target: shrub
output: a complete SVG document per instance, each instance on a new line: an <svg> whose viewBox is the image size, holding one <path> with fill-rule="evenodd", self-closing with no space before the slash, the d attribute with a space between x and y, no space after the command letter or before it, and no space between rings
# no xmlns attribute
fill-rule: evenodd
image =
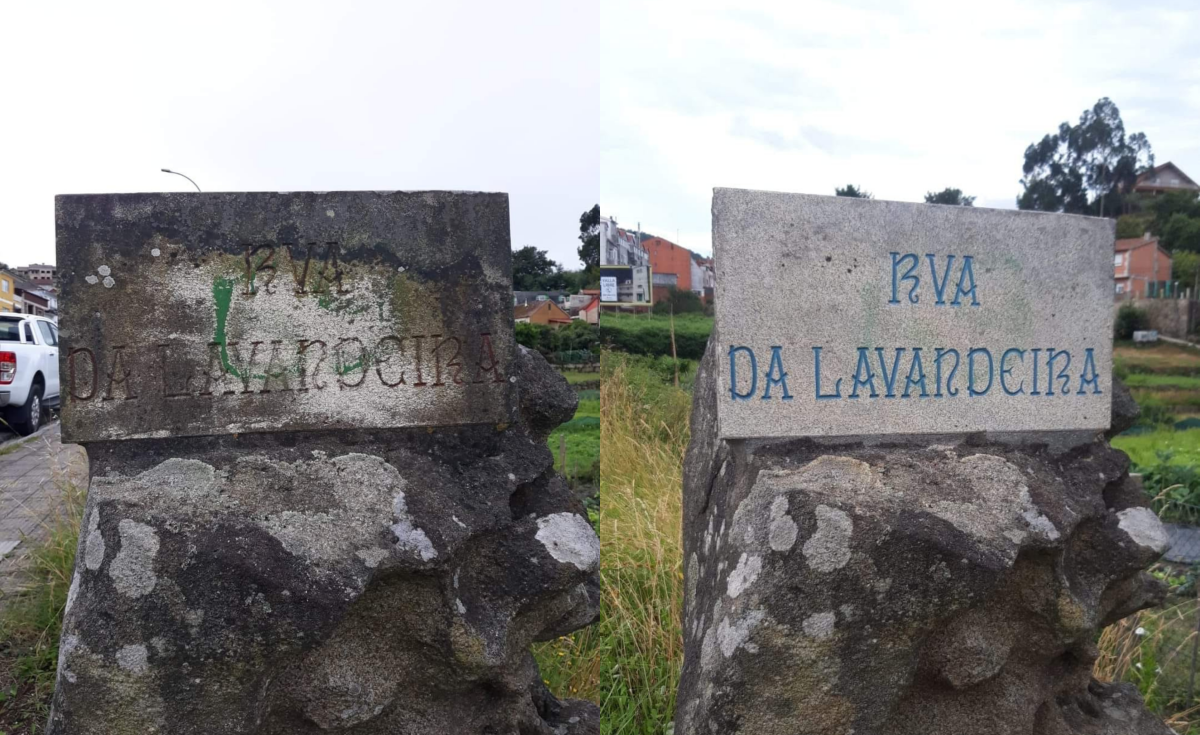
<svg viewBox="0 0 1200 735"><path fill-rule="evenodd" d="M1118 310L1114 325L1115 339L1126 340L1132 339L1133 332L1149 329L1149 318L1145 311L1126 302Z"/></svg>
<svg viewBox="0 0 1200 735"><path fill-rule="evenodd" d="M601 338L611 348L618 351L634 354L656 356L671 356L670 317L657 314L653 316L635 315L606 315L601 318ZM676 355L682 359L699 360L703 355L713 324L712 318L694 314L681 314L674 317Z"/></svg>
<svg viewBox="0 0 1200 735"><path fill-rule="evenodd" d="M659 304L657 308L666 311L673 309L674 314L694 313L701 314L706 313L706 307L702 300L695 292L671 287L668 291L668 296L664 303Z"/></svg>
<svg viewBox="0 0 1200 735"><path fill-rule="evenodd" d="M545 325L518 322L515 326L516 341L527 348L536 350L544 355L560 352L595 351L599 343L599 334L597 328L583 320L574 320L569 324L557 328Z"/></svg>

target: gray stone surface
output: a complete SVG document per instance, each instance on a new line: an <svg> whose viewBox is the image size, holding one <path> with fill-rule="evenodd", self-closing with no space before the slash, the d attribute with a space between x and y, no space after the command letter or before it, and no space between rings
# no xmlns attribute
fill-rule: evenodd
<svg viewBox="0 0 1200 735"><path fill-rule="evenodd" d="M589 702L556 700L542 683L528 646L587 626L599 612L598 541L583 507L553 470L545 433L574 410L575 396L542 357L520 348L510 371L521 403L513 424L424 429L287 432L90 443L92 478L64 624L50 735L121 735L128 733L298 735L339 732L361 735L454 735L463 734L578 735L599 733L598 708Z"/></svg>
<svg viewBox="0 0 1200 735"><path fill-rule="evenodd" d="M1113 221L1077 216L723 189L716 189L713 202L713 237L716 271L716 323L721 336L719 423L722 437L818 436L1105 429L1110 421ZM754 372L746 350L734 352L738 374L730 376L731 348L749 347L756 359ZM815 348L820 348L820 394L818 390ZM1050 396L1050 358L1056 379ZM975 381L968 387L972 363Z"/></svg>
<svg viewBox="0 0 1200 735"><path fill-rule="evenodd" d="M1091 680L1100 628L1161 600L1165 588L1142 570L1163 554L1169 538L1128 475L1129 459L1094 432L1057 446L1032 433L1023 442L998 440L990 434L943 436L934 441L870 442L860 439L722 440L715 431L718 402L723 398L717 362L726 352L714 334L696 381L691 440L684 467L685 654L676 715L676 735L964 735L1170 735L1171 730L1144 708L1135 687Z"/></svg>
<svg viewBox="0 0 1200 735"><path fill-rule="evenodd" d="M64 436L73 441L305 430L504 423L513 417L511 285L507 195L452 192L309 192L305 193L192 193L62 196L56 199L58 261L63 303L61 365Z"/></svg>

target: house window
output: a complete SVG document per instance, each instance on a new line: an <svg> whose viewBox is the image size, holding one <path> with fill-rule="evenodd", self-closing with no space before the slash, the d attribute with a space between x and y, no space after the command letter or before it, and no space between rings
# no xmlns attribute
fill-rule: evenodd
<svg viewBox="0 0 1200 735"><path fill-rule="evenodd" d="M1118 294L1124 293L1124 284L1120 283L1117 283L1115 287Z"/></svg>
<svg viewBox="0 0 1200 735"><path fill-rule="evenodd" d="M0 282L0 291L7 293L9 292L9 283L6 279Z"/></svg>
<svg viewBox="0 0 1200 735"><path fill-rule="evenodd" d="M1122 265L1123 259L1123 253L1116 253L1114 257L1114 266L1118 267Z"/></svg>

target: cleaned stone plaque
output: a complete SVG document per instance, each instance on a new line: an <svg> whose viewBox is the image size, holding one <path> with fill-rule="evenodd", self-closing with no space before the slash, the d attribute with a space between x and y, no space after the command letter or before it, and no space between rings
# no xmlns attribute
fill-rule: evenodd
<svg viewBox="0 0 1200 735"><path fill-rule="evenodd" d="M503 423L513 418L512 366L515 352L511 311L511 262L506 194L443 192L304 192L58 196L56 203L58 265L62 284L62 345L59 350L64 440L87 441L284 431Z"/></svg>
<svg viewBox="0 0 1200 735"><path fill-rule="evenodd" d="M720 360L719 435L724 438L1075 430L1106 429L1110 420L1114 225L1111 220L1065 215L724 189L716 189L713 204L713 232L716 267L716 330Z"/></svg>

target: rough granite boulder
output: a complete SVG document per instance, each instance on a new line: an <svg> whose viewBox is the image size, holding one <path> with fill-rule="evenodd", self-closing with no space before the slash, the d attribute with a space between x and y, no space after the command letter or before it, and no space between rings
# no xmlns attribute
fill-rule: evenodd
<svg viewBox="0 0 1200 735"><path fill-rule="evenodd" d="M358 735L575 735L598 732L598 710L592 703L556 700L542 684L529 645L586 626L597 616L599 543L583 509L554 470L544 434L573 413L575 398L541 357L521 349L516 382L523 398L521 423L439 429L283 433L96 443L88 446L93 475L65 619L50 733L58 735L121 735L126 733L298 735L349 731Z"/></svg>
<svg viewBox="0 0 1200 735"><path fill-rule="evenodd" d="M1161 599L1163 587L1143 571L1166 550L1167 534L1128 478L1128 458L1096 435L911 437L883 441L817 440L720 441L716 437L716 368L711 341L697 381L692 417L693 436L685 464L685 658L676 721L679 735L967 735L1169 735L1171 731L1146 710L1133 686L1102 684L1091 679L1099 629ZM1127 411L1125 401L1115 401L1114 412Z"/></svg>

